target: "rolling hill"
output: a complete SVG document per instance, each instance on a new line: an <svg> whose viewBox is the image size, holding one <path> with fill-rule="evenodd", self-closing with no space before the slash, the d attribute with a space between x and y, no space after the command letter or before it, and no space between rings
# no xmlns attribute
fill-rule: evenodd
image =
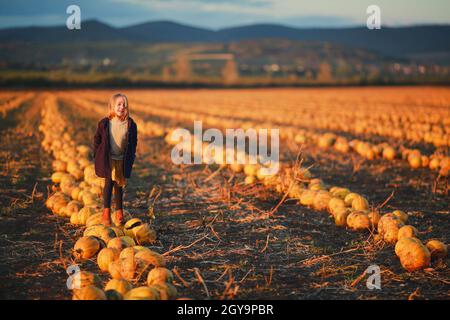
<svg viewBox="0 0 450 320"><path fill-rule="evenodd" d="M268 38L279 38L292 40L328 42L377 51L381 54L400 57L406 55L450 52L450 25L440 25L418 26L391 28L386 27L380 30L369 30L364 27L330 29L332 28L302 29L272 24L260 24L215 30L211 30L193 27L169 21L155 21L122 28L115 28L96 20L90 20L82 23L82 29L77 31L70 31L65 26L43 27L28 27L0 29L0 40L1 44L19 42L40 42L55 43L79 41L131 41L153 43L179 42L183 43L200 42L216 42L221 43Z"/></svg>

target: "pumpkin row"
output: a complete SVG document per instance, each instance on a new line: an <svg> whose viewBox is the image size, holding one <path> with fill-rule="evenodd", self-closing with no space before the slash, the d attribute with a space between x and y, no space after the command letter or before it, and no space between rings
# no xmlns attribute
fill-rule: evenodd
<svg viewBox="0 0 450 320"><path fill-rule="evenodd" d="M357 139L349 140L343 137L333 133L316 134L306 131L302 131L295 134L294 141L301 144L310 142L315 144L321 148L326 149L331 148L342 153L347 153L352 151L358 154L367 160L382 159L389 161L400 160L404 160L412 169L425 168L438 171L441 176L448 177L450 168L450 157L444 155L436 152L430 155L426 155L417 149L412 149L401 146L398 148L387 143L379 143L375 144L370 142Z"/></svg>
<svg viewBox="0 0 450 320"><path fill-rule="evenodd" d="M132 101L133 108L159 116L165 116L175 119L182 118L187 119L194 115L198 120L199 114L210 122L213 127L219 126L225 122L240 119L249 119L250 127L255 127L271 118L270 123L280 126L289 126L311 130L328 130L360 134L372 134L410 140L414 142L423 142L433 144L437 147L450 145L450 118L448 114L448 102L438 101L427 102L430 106L415 103L408 98L408 102L397 103L394 108L392 102L397 96L390 96L385 92L379 97L366 99L352 103L359 94L345 95L345 102L337 103L336 98L346 93L337 92L327 97L327 92L311 92L306 96L299 95L291 89L280 94L269 91L244 94L238 91L216 92L201 91L201 93L171 92L170 94L162 92L139 92L140 101ZM83 97L94 101L99 98L97 92L83 92ZM429 100L433 99L428 95L418 97ZM377 100L388 97L384 103ZM429 107L436 104L437 108ZM370 110L366 107L370 103Z"/></svg>
<svg viewBox="0 0 450 320"><path fill-rule="evenodd" d="M450 169L450 157L437 153L429 155L425 154L417 149L411 149L401 146L398 148L385 142L376 144L358 139L349 140L343 136L333 133L325 133L319 134L309 130L299 129L296 127L285 127L281 126L281 138L286 139L290 139L301 144L305 143L314 144L322 148L332 148L337 151L342 153L355 152L367 160L382 159L390 161L401 159L405 161L412 169L425 168L439 171L441 176L447 177ZM254 121L237 119L234 117L228 120L221 116L207 116L202 118L205 124L222 128L233 127L239 126L243 128L260 127L272 127L273 123L254 123ZM198 113L186 111L178 112L171 110L150 109L146 106L136 103L132 106L141 111L158 116L165 116L171 119L181 119L189 121L194 121L199 119ZM171 129L162 127L160 124L149 121L143 121L140 117L133 116L144 133L155 136L159 136L171 131ZM94 110L99 113L101 108L93 102L77 98L76 103L90 110Z"/></svg>
<svg viewBox="0 0 450 320"><path fill-rule="evenodd" d="M447 254L447 246L442 242L435 240L430 240L425 246L417 238L418 232L414 227L406 224L408 216L405 212L398 210L382 215L379 211L371 209L369 203L365 197L346 188L335 186L329 187L320 179L314 178L308 168L295 168L278 163L279 169L277 174L268 174L264 170L267 166L256 164L235 164L224 165L224 155L228 152L224 151L223 153L215 154L213 160L224 166L228 166L236 173L243 172L245 176L245 184L252 184L258 181L267 187L272 189L281 194L287 193L290 198L298 200L301 205L310 207L318 211L327 211L334 219L337 226L350 228L355 231L369 230L378 232L375 240L382 240L389 244L396 244L400 239L403 250L395 250L402 265L407 271L419 270L430 266L432 256L443 259ZM194 153L198 150L189 145L192 141L185 146L184 152L190 151ZM165 139L168 144L176 144L170 133ZM416 240L402 240L406 238ZM197 143L203 143L200 139Z"/></svg>
<svg viewBox="0 0 450 320"><path fill-rule="evenodd" d="M418 233L415 227L406 224L408 216L405 212L398 210L382 215L379 211L371 209L366 198L345 188L335 186L331 187L326 186L320 179L310 179L307 184L292 180L292 174L289 167L282 173L280 178L259 176L259 181L283 195L287 191L290 197L299 200L299 204L310 207L318 211L327 211L334 219L337 226L350 228L355 231L361 231L365 230L378 231L375 240L382 240L389 244L396 244L396 253L400 260L401 265L408 271L414 271L426 268L430 266L432 256L439 258L445 258L447 254L447 246L442 242L435 240L431 240L425 245L417 239ZM311 176L304 168L301 177L303 181ZM256 171L243 168L245 172ZM403 250L397 250L397 245L401 246Z"/></svg>
<svg viewBox="0 0 450 320"><path fill-rule="evenodd" d="M170 270L165 268L166 263L163 256L143 245L153 243L156 239L156 234L149 224L143 223L139 218L132 218L128 212L124 212L125 225L121 226L117 225L117 211L112 214L113 226L107 227L101 224L100 197L103 184L103 179L96 177L92 163L88 160L89 148L75 143L71 138L71 131L66 121L59 112L55 95L49 95L45 101L45 105L41 112L42 122L39 128L44 134L42 144L43 148L54 156L56 160L51 164L55 171L52 175L52 182L59 186L54 194L46 200L47 207L59 216L70 218L70 222L75 225L86 226L82 237L77 240L74 246L73 254L77 260L83 261L97 257L97 263L101 271L108 272L112 277L103 290L99 278L96 274L85 271L80 271L71 276L76 285L73 291L73 299L174 299L177 295L177 291L173 284L173 276ZM148 272L147 279L147 286L133 288L132 282L140 279L144 272ZM53 123L60 123L60 126L54 126Z"/></svg>
<svg viewBox="0 0 450 320"><path fill-rule="evenodd" d="M281 138L288 139L292 139L298 143L311 143L317 145L322 148L328 148L332 147L339 152L346 153L352 151L369 160L380 158L391 161L395 159L401 159L406 160L410 167L414 169L421 168L428 168L432 170L440 170L441 176L447 176L450 169L450 158L437 153L431 155L423 154L419 149L411 149L403 147L397 148L385 142L376 144L358 139L349 140L341 135L334 133L323 133L319 134L312 130L299 129L298 126L292 126L275 125L281 129ZM230 119L225 119L223 113L213 116L202 116L201 119L206 124L212 127L226 128L230 128L238 126L243 128L270 127L274 127L273 121L267 121L267 119L273 119L272 115L260 118L264 122L254 122L254 120L244 120L236 118L235 112ZM165 108L150 108L146 105L142 105L134 102L133 107L139 110L157 116L165 116L171 119L182 119L188 121L192 121L199 120L199 113L190 111L175 111ZM450 134L448 142L450 146Z"/></svg>
<svg viewBox="0 0 450 320"><path fill-rule="evenodd" d="M22 93L17 96L10 97L6 97L4 102L0 104L0 112L1 118L6 118L7 114L21 106L21 105L27 101L30 101L35 95L36 94L30 92L28 93Z"/></svg>

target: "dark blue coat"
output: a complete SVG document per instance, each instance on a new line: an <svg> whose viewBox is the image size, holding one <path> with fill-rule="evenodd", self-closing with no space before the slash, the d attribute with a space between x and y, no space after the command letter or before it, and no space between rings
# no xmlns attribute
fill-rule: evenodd
<svg viewBox="0 0 450 320"><path fill-rule="evenodd" d="M110 120L106 117L99 121L97 129L94 138L94 148L95 168L95 172L98 177L107 178L111 178L110 153L109 121ZM137 139L137 125L131 117L128 117L128 127L125 151L124 156L124 174L125 178L130 178L132 169L136 155Z"/></svg>

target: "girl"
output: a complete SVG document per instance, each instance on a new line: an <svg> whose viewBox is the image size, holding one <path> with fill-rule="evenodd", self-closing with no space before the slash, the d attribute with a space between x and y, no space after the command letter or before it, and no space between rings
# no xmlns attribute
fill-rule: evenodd
<svg viewBox="0 0 450 320"><path fill-rule="evenodd" d="M105 183L103 191L103 204L104 206L102 219L104 225L111 226L111 198L112 190L114 187L115 200L118 224L122 224L123 220L123 188L126 182L126 178L130 177L135 158L137 142L137 125L129 115L128 99L124 94L118 93L112 96L109 102L109 116L104 118L99 123L94 138L95 173L100 177L105 178Z"/></svg>

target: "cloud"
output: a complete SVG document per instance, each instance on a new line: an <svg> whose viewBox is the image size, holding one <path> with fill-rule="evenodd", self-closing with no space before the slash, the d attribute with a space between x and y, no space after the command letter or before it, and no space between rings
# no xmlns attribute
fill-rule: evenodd
<svg viewBox="0 0 450 320"><path fill-rule="evenodd" d="M126 3L141 6L144 8L155 10L169 9L178 11L193 10L204 12L215 12L219 13L230 12L238 12L242 13L259 14L261 13L268 14L273 7L273 0L249 0L245 1L239 0L113 0L113 2L120 3Z"/></svg>

